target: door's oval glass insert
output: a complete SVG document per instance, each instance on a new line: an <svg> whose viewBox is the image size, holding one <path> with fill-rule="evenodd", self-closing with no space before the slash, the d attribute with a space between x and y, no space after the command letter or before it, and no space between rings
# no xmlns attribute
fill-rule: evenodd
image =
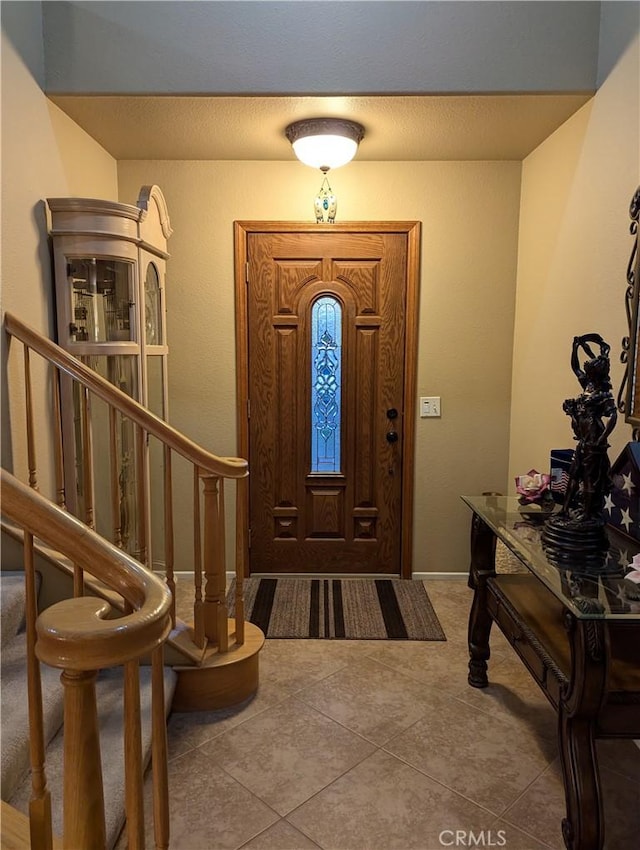
<svg viewBox="0 0 640 850"><path fill-rule="evenodd" d="M323 295L312 304L311 312L311 473L337 473L341 471L340 447L341 443L341 390L342 306L336 297Z"/></svg>

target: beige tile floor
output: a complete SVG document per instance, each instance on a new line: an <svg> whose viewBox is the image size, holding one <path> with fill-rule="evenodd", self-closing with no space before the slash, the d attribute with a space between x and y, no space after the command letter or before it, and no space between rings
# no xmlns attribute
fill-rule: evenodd
<svg viewBox="0 0 640 850"><path fill-rule="evenodd" d="M260 687L254 699L230 711L172 714L169 725L172 850L434 850L449 847L504 847L508 850L564 850L560 828L564 802L555 735L555 715L501 635L494 629L489 689L476 691L467 685L466 627L471 595L465 581L431 581L426 586L447 636L447 642L317 641L268 641L260 656ZM640 750L630 741L598 742L607 831L607 850L633 850L640 845Z"/></svg>

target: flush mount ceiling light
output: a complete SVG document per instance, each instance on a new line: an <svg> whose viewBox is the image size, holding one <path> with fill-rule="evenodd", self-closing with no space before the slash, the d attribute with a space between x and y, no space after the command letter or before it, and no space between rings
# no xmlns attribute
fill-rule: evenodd
<svg viewBox="0 0 640 850"><path fill-rule="evenodd" d="M285 134L292 145L296 157L303 163L326 172L330 169L339 167L349 162L355 155L359 142L364 138L364 127L356 122L339 118L313 118L294 122L286 127Z"/></svg>

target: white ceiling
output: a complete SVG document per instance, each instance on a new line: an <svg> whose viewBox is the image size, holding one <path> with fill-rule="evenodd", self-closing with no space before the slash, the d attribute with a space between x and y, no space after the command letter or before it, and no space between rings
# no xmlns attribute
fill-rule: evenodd
<svg viewBox="0 0 640 850"><path fill-rule="evenodd" d="M431 95L316 97L278 96L136 96L50 95L50 99L100 143L115 159L174 160L293 160L293 154L283 132L287 124L297 119L320 116L346 117L364 124L365 134L357 159L378 161L449 160L522 160L593 95L579 94Z"/></svg>

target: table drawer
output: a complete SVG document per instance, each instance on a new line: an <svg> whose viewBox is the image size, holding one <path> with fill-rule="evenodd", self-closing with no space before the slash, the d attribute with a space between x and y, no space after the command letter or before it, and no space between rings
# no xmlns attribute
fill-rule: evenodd
<svg viewBox="0 0 640 850"><path fill-rule="evenodd" d="M546 667L536 648L532 646L510 609L502 600L490 596L489 607L491 615L503 633L518 655L525 663L540 685L544 686L546 681Z"/></svg>

